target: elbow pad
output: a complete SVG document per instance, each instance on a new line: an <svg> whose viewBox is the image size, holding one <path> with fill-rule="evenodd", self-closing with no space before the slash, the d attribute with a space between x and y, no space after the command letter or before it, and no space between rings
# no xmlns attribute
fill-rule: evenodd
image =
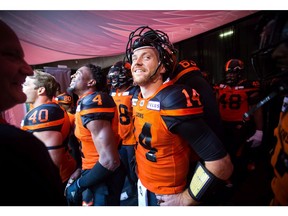
<svg viewBox="0 0 288 216"><path fill-rule="evenodd" d="M219 190L225 186L225 182L214 175L203 165L199 162L198 162L196 166L195 171L189 186L188 191L190 195L195 201L199 202L203 202L207 201L215 195Z"/></svg>

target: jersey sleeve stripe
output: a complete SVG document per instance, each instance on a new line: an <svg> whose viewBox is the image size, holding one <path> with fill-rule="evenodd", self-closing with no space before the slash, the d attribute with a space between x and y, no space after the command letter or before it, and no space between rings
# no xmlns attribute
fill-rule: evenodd
<svg viewBox="0 0 288 216"><path fill-rule="evenodd" d="M45 123L38 124L34 125L25 125L21 128L24 130L34 130L46 128L56 126L60 126L64 123L64 119L59 119L61 120L52 121Z"/></svg>
<svg viewBox="0 0 288 216"><path fill-rule="evenodd" d="M161 110L161 115L168 116L177 116L190 115L201 114L203 113L203 109L202 107L198 107L196 108L190 108L182 109L166 110Z"/></svg>
<svg viewBox="0 0 288 216"><path fill-rule="evenodd" d="M80 115L84 115L93 113L97 112L95 113L100 113L104 112L109 113L114 113L115 111L115 107L111 107L113 108L94 108L82 110L80 111Z"/></svg>

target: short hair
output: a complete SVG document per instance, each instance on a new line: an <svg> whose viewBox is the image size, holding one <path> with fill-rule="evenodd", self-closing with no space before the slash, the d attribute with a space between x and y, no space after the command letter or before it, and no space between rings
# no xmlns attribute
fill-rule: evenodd
<svg viewBox="0 0 288 216"><path fill-rule="evenodd" d="M89 63L90 64L86 64L85 67L88 67L90 69L93 79L97 80L96 81L96 89L99 91L105 91L107 81L106 83L106 77L102 71L102 70L100 66L97 66L93 64Z"/></svg>
<svg viewBox="0 0 288 216"><path fill-rule="evenodd" d="M37 88L44 87L46 91L46 94L49 99L52 99L55 95L56 97L56 93L59 87L59 85L54 76L46 72L45 72L38 70L34 70L34 75L32 76L30 76L30 78L35 80L34 83L36 87Z"/></svg>

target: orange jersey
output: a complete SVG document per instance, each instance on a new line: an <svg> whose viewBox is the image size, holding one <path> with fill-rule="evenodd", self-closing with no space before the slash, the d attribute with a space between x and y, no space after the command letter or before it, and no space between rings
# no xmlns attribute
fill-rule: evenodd
<svg viewBox="0 0 288 216"><path fill-rule="evenodd" d="M146 99L141 98L141 94L133 97L133 108L135 135L137 141L137 145L135 153L136 157L138 176L144 186L154 193L161 194L173 194L181 192L185 189L190 160L190 148L187 143L178 135L171 132L171 128L181 122L203 114L203 108L197 92L188 87L172 84L172 82L167 82L160 87L154 95ZM157 162L146 159L147 153L152 150L156 151L155 155Z"/></svg>
<svg viewBox="0 0 288 216"><path fill-rule="evenodd" d="M112 98L109 94L102 92L91 92L78 99L77 106L75 117L75 135L81 143L82 159L82 170L91 169L96 163L99 159L99 155L92 138L91 132L86 128L86 124L94 120L106 120L110 122L115 135L115 144L119 144L118 127L118 117L116 105Z"/></svg>
<svg viewBox="0 0 288 216"><path fill-rule="evenodd" d="M67 112L67 113L69 117L71 127L74 128L75 122L75 115L69 112Z"/></svg>
<svg viewBox="0 0 288 216"><path fill-rule="evenodd" d="M122 145L134 145L137 143L136 142L133 131L133 119L132 115L133 113L132 104L132 100L133 94L140 88L136 86L132 86L128 88L123 92L119 92L118 90L112 90L111 95L113 98L117 106L118 110L119 127L118 128L119 135L122 140Z"/></svg>
<svg viewBox="0 0 288 216"><path fill-rule="evenodd" d="M215 89L218 93L218 97L219 109L221 117L223 121L241 121L242 123L243 118L243 114L249 110L249 96L253 93L258 91L259 89L258 87L243 85L235 86L231 87L227 85L223 84L219 84L221 85L215 87Z"/></svg>
<svg viewBox="0 0 288 216"><path fill-rule="evenodd" d="M277 142L271 159L271 163L274 169L274 173L275 177L272 180L271 186L276 199L280 202L281 205L286 206L288 205L288 115L287 108L288 103L288 99L287 96L284 100L284 101L282 109L282 113L280 115L280 119L278 127L274 129L274 134L277 138Z"/></svg>
<svg viewBox="0 0 288 216"><path fill-rule="evenodd" d="M61 132L63 141L64 142L55 147L63 148L67 148L67 150L63 151L63 155L61 155L61 162L62 163L58 164L60 171L60 175L63 182L64 182L70 178L71 174L75 171L76 167L76 162L73 158L69 153L67 144L71 128L69 118L67 112L61 107L57 104L53 102L47 103L36 107L31 110L26 114L22 123L21 128L26 131L32 132L51 131L56 131ZM53 151L58 151L58 149L50 149Z"/></svg>

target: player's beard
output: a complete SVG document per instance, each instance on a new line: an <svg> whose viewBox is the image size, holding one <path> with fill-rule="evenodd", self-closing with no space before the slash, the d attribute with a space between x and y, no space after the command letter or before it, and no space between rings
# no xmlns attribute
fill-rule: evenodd
<svg viewBox="0 0 288 216"><path fill-rule="evenodd" d="M133 79L134 84L141 86L143 86L147 85L150 81L150 74L143 74L141 77L137 76L138 77L134 76Z"/></svg>
<svg viewBox="0 0 288 216"><path fill-rule="evenodd" d="M133 79L133 83L140 86L145 86L151 83L157 82L156 81L160 78L158 77L162 75L158 73L159 68L157 67L157 72L154 71L152 74L148 73L146 75L146 73L139 77L140 76L134 76Z"/></svg>
<svg viewBox="0 0 288 216"><path fill-rule="evenodd" d="M156 82L157 78L158 80L158 75L153 75L155 76L151 77L151 74L145 74L145 75L139 78L138 76L136 79L133 79L134 83L135 84L141 86L145 86L151 83Z"/></svg>

